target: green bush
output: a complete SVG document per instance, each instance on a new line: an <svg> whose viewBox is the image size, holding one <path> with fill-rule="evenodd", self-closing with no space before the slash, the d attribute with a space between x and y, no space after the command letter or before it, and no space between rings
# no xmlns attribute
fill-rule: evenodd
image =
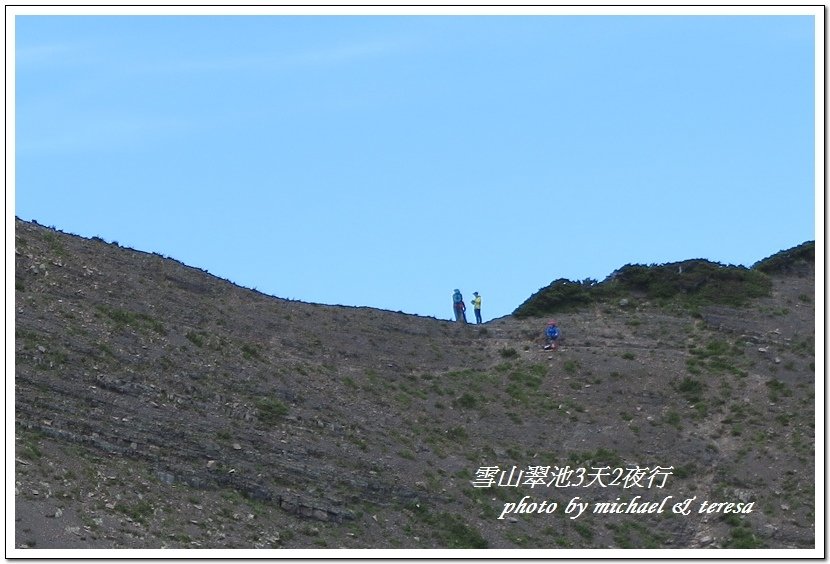
<svg viewBox="0 0 830 564"><path fill-rule="evenodd" d="M120 502L116 504L115 509L120 512L129 517L134 521L141 524L146 524L149 517L153 515L154 511L152 506L146 499L132 504L124 502Z"/></svg>
<svg viewBox="0 0 830 564"><path fill-rule="evenodd" d="M691 402L697 401L704 387L702 383L689 377L685 377L677 386L677 390Z"/></svg>
<svg viewBox="0 0 830 564"><path fill-rule="evenodd" d="M272 398L262 398L256 402L256 407L258 411L257 418L263 423L269 425L274 425L287 413L288 409L280 400Z"/></svg>
<svg viewBox="0 0 830 564"><path fill-rule="evenodd" d="M725 541L725 548L744 549L752 549L763 548L764 544L753 532L748 526L738 526L730 530L730 537Z"/></svg>
<svg viewBox="0 0 830 564"><path fill-rule="evenodd" d="M487 548L487 541L474 529L465 523L463 519L459 516L451 513L443 512L438 515L434 522L436 526L435 532L439 543L448 548Z"/></svg>
<svg viewBox="0 0 830 564"><path fill-rule="evenodd" d="M537 317L555 313L576 311L587 306L620 299L634 297L660 301L673 301L690 309L709 304L720 304L738 306L745 305L750 299L770 295L771 281L763 271L750 269L740 266L724 265L702 259L684 261L659 265L626 265L601 282L589 279L580 282L563 279L555 280L548 286L539 290L519 306L512 314L517 317Z"/></svg>
<svg viewBox="0 0 830 564"><path fill-rule="evenodd" d="M468 439L468 435L466 431L462 426L456 426L451 428L446 431L447 438L453 441L458 442L463 442Z"/></svg>
<svg viewBox="0 0 830 564"><path fill-rule="evenodd" d="M482 549L488 547L488 542L474 529L465 523L463 518L458 515L445 512L437 514L431 514L426 508L419 504L413 512L419 521L430 526L433 535L442 547L454 549Z"/></svg>
<svg viewBox="0 0 830 564"><path fill-rule="evenodd" d="M547 313L572 311L592 303L594 298L590 290L597 281L589 280L581 282L575 282L564 279L554 280L549 286L539 290L515 310L513 314L518 317L542 316Z"/></svg>
<svg viewBox="0 0 830 564"><path fill-rule="evenodd" d="M689 371L695 374L700 374L703 369L711 373L732 373L739 376L744 376L745 372L736 361L744 355L743 349L737 344L731 344L725 341L712 340L703 347L692 346L689 350L690 356L686 361Z"/></svg>
<svg viewBox="0 0 830 564"><path fill-rule="evenodd" d="M515 383L531 389L537 389L543 381L542 377L538 372L532 368L526 372L521 370L514 371L508 375L508 380Z"/></svg>
<svg viewBox="0 0 830 564"><path fill-rule="evenodd" d="M105 315L118 326L130 326L142 330L151 330L161 335L165 335L166 331L162 323L158 320L146 314L111 307L104 305L99 305L97 308L99 312Z"/></svg>
<svg viewBox="0 0 830 564"><path fill-rule="evenodd" d="M478 402L476 397L469 393L465 392L464 394L452 402L454 407L460 407L464 408L469 409L475 408Z"/></svg>
<svg viewBox="0 0 830 564"><path fill-rule="evenodd" d="M518 355L517 351L513 348L504 348L500 350L500 355L505 358L514 358L518 356Z"/></svg>
<svg viewBox="0 0 830 564"><path fill-rule="evenodd" d="M815 261L815 241L808 241L797 246L787 250L781 251L754 264L752 268L766 274L789 273L804 273L808 272Z"/></svg>
<svg viewBox="0 0 830 564"><path fill-rule="evenodd" d="M253 359L262 360L262 357L258 348L256 345L250 345L246 343L241 346L241 350L243 355L246 359Z"/></svg>
<svg viewBox="0 0 830 564"><path fill-rule="evenodd" d="M622 457L616 452L612 450L600 447L594 451L578 452L570 452L568 456L568 461L576 465L581 464L585 466L601 466L605 465L614 466L618 466L623 463Z"/></svg>
<svg viewBox="0 0 830 564"><path fill-rule="evenodd" d="M771 289L771 281L763 273L738 266L724 265L701 259L659 265L646 266L638 265L627 265L618 271L612 281L629 292L642 295L649 299L675 299L685 305L703 305L711 303L733 305L737 306L745 304L749 299L768 295Z"/></svg>
<svg viewBox="0 0 830 564"><path fill-rule="evenodd" d="M204 337L202 334L195 332L189 332L184 336L189 340L196 346L201 348L204 344Z"/></svg>

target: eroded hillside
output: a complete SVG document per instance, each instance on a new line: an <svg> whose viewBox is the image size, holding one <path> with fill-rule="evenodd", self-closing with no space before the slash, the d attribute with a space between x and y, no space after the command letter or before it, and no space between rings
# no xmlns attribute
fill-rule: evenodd
<svg viewBox="0 0 830 564"><path fill-rule="evenodd" d="M170 259L17 221L15 286L15 546L19 548L667 548L812 548L815 536L814 273L771 275L772 294L743 306L701 306L694 310L639 298L610 300L557 316L566 338L555 354L541 350L539 339L546 319L508 317L475 326L372 309L326 306L283 300L240 287ZM594 513L597 502L630 502L665 502L662 512ZM739 504L747 513L698 512L703 501ZM591 505L578 517L565 509L576 498ZM693 498L690 515L672 512L673 504ZM544 501L551 512L519 513Z"/></svg>

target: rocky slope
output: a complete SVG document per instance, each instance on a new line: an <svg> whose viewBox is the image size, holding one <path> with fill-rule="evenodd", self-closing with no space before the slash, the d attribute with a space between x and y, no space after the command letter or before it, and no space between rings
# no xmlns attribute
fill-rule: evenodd
<svg viewBox="0 0 830 564"><path fill-rule="evenodd" d="M283 300L240 287L167 258L16 221L15 322L15 547L20 548L767 548L813 548L815 540L815 336L813 271L772 275L772 293L743 307L707 306L693 310L636 297L610 301L558 316L566 339L555 354L541 350L539 339L546 319L507 317L476 326L366 308L333 307ZM672 510L675 504L693 498L687 515ZM584 514L566 511L577 502L589 503ZM708 511L712 502L735 503Z"/></svg>

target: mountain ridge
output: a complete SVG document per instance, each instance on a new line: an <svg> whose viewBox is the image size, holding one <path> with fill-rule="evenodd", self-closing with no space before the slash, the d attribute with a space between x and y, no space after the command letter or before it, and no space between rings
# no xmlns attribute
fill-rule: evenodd
<svg viewBox="0 0 830 564"><path fill-rule="evenodd" d="M721 263L702 258L680 260L663 263L629 263L615 270L601 281L589 278L583 280L557 279L536 291L512 312L501 317L489 320L526 315L521 309L538 295L553 288L558 284L580 285L592 287L601 286L613 281L621 274L631 270L647 271L664 270L673 270L679 267L694 266L702 264L729 271L759 271L768 275L784 273L789 273L803 276L810 273L814 268L815 241L809 240L798 245L778 251L747 266ZM156 251L142 250L122 246L115 240L109 242L98 236L87 237L63 231L54 226L48 227L35 220L27 221L15 216L16 223L41 227L49 232L110 245L132 252L166 259L220 281L225 282L237 287L280 300L324 306L357 309L370 309L433 319L444 319L439 317L388 309L369 305L327 304L292 298L286 298L260 291L256 286L249 287L196 266ZM537 312L535 316L543 316L556 311Z"/></svg>

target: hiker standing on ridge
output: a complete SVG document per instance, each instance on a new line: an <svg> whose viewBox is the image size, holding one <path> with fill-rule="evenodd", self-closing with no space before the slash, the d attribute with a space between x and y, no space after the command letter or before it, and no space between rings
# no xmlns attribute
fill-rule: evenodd
<svg viewBox="0 0 830 564"><path fill-rule="evenodd" d="M474 294L475 298L471 302L474 307L474 311L476 319L476 323L478 324L482 323L481 310L481 305L482 299L477 290Z"/></svg>
<svg viewBox="0 0 830 564"><path fill-rule="evenodd" d="M560 336L560 331L557 325L557 322L552 320L548 324L545 331L546 344L544 347L545 350L555 350L557 347L557 341Z"/></svg>
<svg viewBox="0 0 830 564"><path fill-rule="evenodd" d="M455 318L456 322L467 323L465 311L466 311L466 307L464 303L463 297L459 289L455 289L453 295L453 306Z"/></svg>

